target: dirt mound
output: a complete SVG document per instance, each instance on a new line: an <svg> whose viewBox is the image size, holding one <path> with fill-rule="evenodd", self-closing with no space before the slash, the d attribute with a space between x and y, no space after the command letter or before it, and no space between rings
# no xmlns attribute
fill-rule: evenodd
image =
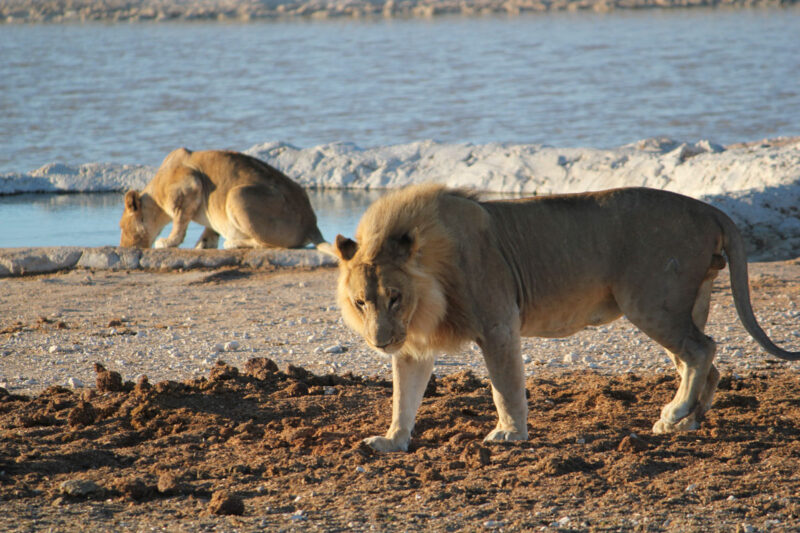
<svg viewBox="0 0 800 533"><path fill-rule="evenodd" d="M0 506L6 513L35 513L37 528L78 528L89 511L94 528L125 530L176 522L185 530L220 525L255 531L266 528L337 530L477 529L530 530L546 527L580 530L688 530L733 531L742 527L791 529L800 525L800 382L792 371L762 372L740 379L724 379L713 410L701 431L657 437L648 431L678 384L671 376L607 376L581 371L553 378L528 380L530 441L511 444L483 444L482 439L493 427L496 418L488 383L466 371L431 381L419 415L410 453L380 455L360 444L364 437L385 432L391 418L391 383L352 375L315 375L296 365L281 371L273 361L261 358L248 361L242 370L219 361L204 378L178 382L124 382L97 364L97 389L72 390L55 386L34 397L16 396L0 388ZM26 530L31 522L20 521L10 530Z"/></svg>

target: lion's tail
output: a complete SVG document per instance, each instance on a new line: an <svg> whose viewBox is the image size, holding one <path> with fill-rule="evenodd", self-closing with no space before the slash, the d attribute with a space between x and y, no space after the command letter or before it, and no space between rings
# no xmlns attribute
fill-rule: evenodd
<svg viewBox="0 0 800 533"><path fill-rule="evenodd" d="M743 239L737 227L727 215L721 214L718 220L723 230L723 247L728 258L732 292L735 306L739 317L746 330L766 352L781 359L792 361L800 360L800 352L787 351L777 346L768 336L758 323L753 311L750 296L747 260Z"/></svg>

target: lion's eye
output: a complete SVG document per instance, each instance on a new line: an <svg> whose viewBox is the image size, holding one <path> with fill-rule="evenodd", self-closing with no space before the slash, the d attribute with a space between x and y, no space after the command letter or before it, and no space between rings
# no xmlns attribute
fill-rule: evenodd
<svg viewBox="0 0 800 533"><path fill-rule="evenodd" d="M365 303L364 301L360 299L357 299L353 301L358 309L363 309Z"/></svg>
<svg viewBox="0 0 800 533"><path fill-rule="evenodd" d="M389 303L389 307L390 309L394 309L399 305L400 301L401 298L399 294L398 294L391 296Z"/></svg>

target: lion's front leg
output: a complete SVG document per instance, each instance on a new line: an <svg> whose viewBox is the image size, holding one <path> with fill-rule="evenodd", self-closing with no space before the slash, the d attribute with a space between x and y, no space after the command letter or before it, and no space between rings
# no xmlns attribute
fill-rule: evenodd
<svg viewBox="0 0 800 533"><path fill-rule="evenodd" d="M367 438L363 441L378 452L407 451L417 411L421 404L426 387L434 366L434 354L427 354L423 356L411 356L407 354L399 353L392 356L393 370L393 403L392 422L385 437L377 436Z"/></svg>
<svg viewBox="0 0 800 533"><path fill-rule="evenodd" d="M500 324L491 328L479 343L482 349L491 380L493 398L498 414L498 422L496 428L485 437L484 441L519 441L528 439L527 422L528 405L526 396L524 368L521 356L520 339L518 330L505 324Z"/></svg>

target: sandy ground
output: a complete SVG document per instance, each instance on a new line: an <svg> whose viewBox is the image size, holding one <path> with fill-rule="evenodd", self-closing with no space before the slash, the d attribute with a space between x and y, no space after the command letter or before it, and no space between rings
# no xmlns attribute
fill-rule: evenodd
<svg viewBox="0 0 800 533"><path fill-rule="evenodd" d="M408 454L375 455L359 446L361 438L385 431L391 413L388 362L373 354L342 325L334 296L336 269L227 269L161 273L72 270L64 273L0 280L0 473L0 513L17 518L1 527L12 531L49 530L264 530L569 530L726 531L789 530L800 528L800 411L796 364L777 363L760 353L735 319L726 273L717 284L708 331L720 344L718 359L723 378L714 408L699 432L656 437L648 431L678 384L663 352L623 320L560 340L527 339L523 348L531 413L529 442L505 446L481 444L495 416L480 354L473 348L441 357L419 416L412 447ZM756 314L778 344L799 346L800 261L750 264Z"/></svg>

